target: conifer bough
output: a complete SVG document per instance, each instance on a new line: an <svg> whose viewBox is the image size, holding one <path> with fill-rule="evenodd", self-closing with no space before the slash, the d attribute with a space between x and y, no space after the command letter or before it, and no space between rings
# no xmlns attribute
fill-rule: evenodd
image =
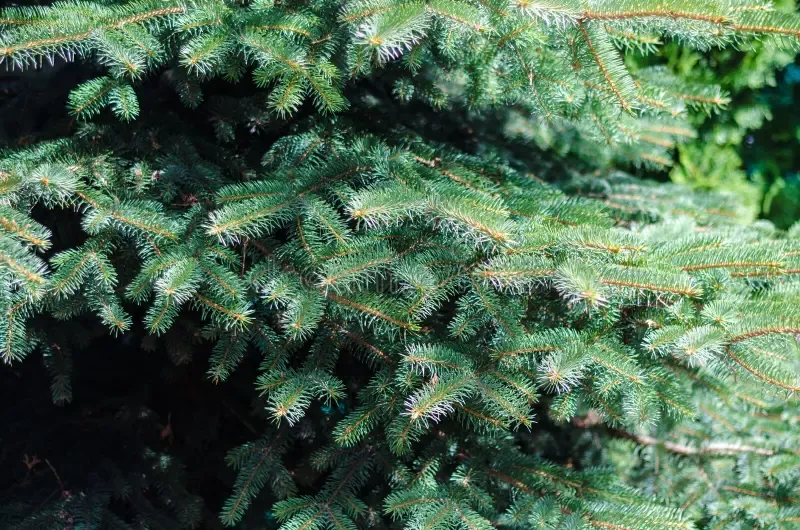
<svg viewBox="0 0 800 530"><path fill-rule="evenodd" d="M674 142L693 135L685 113L712 110L728 101L718 88L693 85L659 67L631 72L622 60L626 49L648 53L665 38L701 48L742 43L754 35L794 46L800 19L757 2L531 2L522 0L145 2L69 2L0 11L0 59L11 68L39 67L42 60L95 60L106 72L76 87L69 96L69 110L82 121L76 135L0 152L0 307L0 357L9 365L40 351L51 374L54 402L71 401L71 358L49 335L48 319L96 318L115 336L169 336L188 322L199 323L209 353L207 377L219 385L230 384L235 369L256 358L259 372L250 377L269 428L228 453L227 463L238 473L218 518L226 527L263 528L250 505L264 506L284 530L383 528L488 530L495 527L573 529L799 528L800 460L796 393L800 390L800 229L779 232L766 222L753 222L734 199L636 179L615 167L666 164ZM48 499L35 516L9 505L5 528L56 528L67 515L81 528L198 527L204 511L170 459L143 448L136 456L144 477L115 475L101 487L124 492ZM159 70L198 115L211 78L242 84L251 75L259 93L214 100L210 109L217 138L205 138L186 120L180 133L141 111L139 95ZM77 210L83 235L74 245L55 239L46 214L66 208ZM473 149L434 139L441 126L478 123ZM284 128L270 145L241 132L272 120ZM249 167L252 144L264 152L260 169ZM148 483L156 485L158 503L141 502ZM520 139L537 144L534 157L517 150ZM106 107L129 124L103 122Z"/></svg>

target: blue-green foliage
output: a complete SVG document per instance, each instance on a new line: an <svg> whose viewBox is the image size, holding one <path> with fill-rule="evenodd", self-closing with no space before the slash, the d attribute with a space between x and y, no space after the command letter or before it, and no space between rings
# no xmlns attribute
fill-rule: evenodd
<svg viewBox="0 0 800 530"><path fill-rule="evenodd" d="M87 171L106 160L105 177L116 182L125 171L103 155L75 158L39 145L36 163L23 154L6 159L5 170L19 175L18 198L46 174L60 176L47 186L53 204L75 205L83 212L87 241L41 262L31 241L46 249L47 232L33 222L24 230L6 229L5 260L8 323L3 334L4 360L16 361L38 344L24 324L31 311L44 311L62 319L93 312L116 334L131 327L130 304L141 304L149 333L163 333L194 308L207 323L204 338L215 342L207 377L222 384L245 358L261 358L260 376L254 378L268 415L283 434L265 439L256 453L241 447L229 457L240 474L222 520L232 525L267 484L282 501L274 507L285 528L334 524L350 528L367 512L357 492L378 476L374 461L391 462L395 474L414 473L413 456L430 443L448 446L438 457L451 478L396 479L385 512L412 525L482 527L506 520L575 524L628 521L628 528L668 523L691 528L692 514L654 502L623 486L611 471L548 471L554 465L513 447L514 434L534 429L545 415L553 421L602 424L653 450L713 458L741 452L761 458L796 458L785 441L762 440L754 428L719 436L703 412L712 403L724 415L780 412L784 398L800 388L794 334L800 333L800 314L792 307L800 286L795 280L800 242L766 227L740 222L738 206L719 195L693 195L678 187L645 183L618 172L604 179L574 181L590 198L572 198L513 169L440 146L419 150L416 138L406 136L390 143L369 135L333 134L321 128L279 140L266 155L262 175L245 183L224 186L200 204L164 209L155 200L159 186L110 188ZM375 373L353 408L335 422L330 446L320 455L319 470L331 469L328 485L312 496L293 497L296 488L279 459L291 429L307 416L313 403L342 403L349 390L337 363L341 351L355 348ZM69 400L69 365L50 352L47 356L59 400ZM139 271L120 285L116 248L136 247ZM20 228L24 212L14 209L4 226ZM703 511L728 496L696 498ZM713 434L689 439L677 426Z"/></svg>
<svg viewBox="0 0 800 530"><path fill-rule="evenodd" d="M215 524L246 524L248 508L264 500L283 530L383 528L488 530L500 526L523 529L788 528L798 527L797 393L800 389L800 280L800 232L755 222L731 193L695 193L682 186L641 181L610 164L666 166L676 141L694 136L686 114L727 104L719 87L690 83L660 67L637 69L626 66L621 49L650 49L667 37L702 50L758 36L794 46L799 19L760 3L668 1L411 0L142 2L64 2L0 11L0 59L15 68L34 67L44 58L93 58L108 72L73 89L68 109L81 120L99 116L107 107L125 122L148 117L137 98L150 75L160 70L196 118L206 119L204 82L253 80L258 96L218 98L210 114L215 138L189 119L143 131L134 124L82 123L74 136L0 152L0 358L10 365L41 351L57 404L71 401L74 353L49 340L54 321L97 321L119 342L135 335L208 344L207 379L217 385L245 384L269 427L265 434L243 421L256 440L228 450L232 491ZM166 479L149 478L174 469L170 457L144 458L149 475L132 475L138 493L153 484L172 519L163 520L160 508L107 495L86 503L88 516L77 524L123 528L195 527L203 517L195 499ZM33 517L14 510L8 528L63 528L61 498ZM44 217L70 211L80 237L62 239ZM267 122L281 133L264 142L252 140ZM206 362L169 346L176 364ZM322 115L286 122L302 112Z"/></svg>

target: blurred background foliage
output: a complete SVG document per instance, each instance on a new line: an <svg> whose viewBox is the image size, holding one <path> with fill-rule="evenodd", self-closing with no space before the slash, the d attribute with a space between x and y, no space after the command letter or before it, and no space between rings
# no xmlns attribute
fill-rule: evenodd
<svg viewBox="0 0 800 530"><path fill-rule="evenodd" d="M700 133L693 141L679 146L674 166L668 175L672 181L687 184L697 189L724 190L739 194L755 216L768 219L781 228L787 228L800 217L800 162L796 153L800 136L800 119L797 113L800 96L800 62L794 50L766 46L756 41L752 46L703 52L680 47L680 43L672 43L662 48L656 56L639 56L632 60L649 64L666 62L672 70L699 81L720 84L731 98L725 110L711 115L698 115L694 117ZM779 0L774 3L777 8L788 11L796 10L795 0Z"/></svg>

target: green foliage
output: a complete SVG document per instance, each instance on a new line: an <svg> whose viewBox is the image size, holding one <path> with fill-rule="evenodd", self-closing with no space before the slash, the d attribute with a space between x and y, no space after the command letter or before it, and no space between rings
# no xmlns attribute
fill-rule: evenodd
<svg viewBox="0 0 800 530"><path fill-rule="evenodd" d="M670 178L675 182L701 189L710 190L725 190L739 195L742 201L748 208L755 219L762 211L762 191L763 183L753 182L742 168L742 161L735 148L729 145L721 146L713 142L704 145L693 143L678 147L679 162L670 173Z"/></svg>
<svg viewBox="0 0 800 530"><path fill-rule="evenodd" d="M701 125L701 134L693 142L679 147L680 156L671 174L672 179L698 189L734 191L752 209L754 216L766 218L787 229L797 217L797 209L793 203L795 192L793 173L797 171L786 137L796 128L791 105L793 63L795 56L792 46L774 46L771 38L754 40L740 49L723 48L709 53L699 53L684 47L668 44L659 51L667 60L671 70L700 83L717 82L730 96L731 104L717 113L693 117ZM753 10L754 26L769 26L771 17L793 16L795 6L792 0L774 2L775 12L771 15L766 13L756 16L757 10ZM771 207L775 197L783 207Z"/></svg>
<svg viewBox="0 0 800 530"><path fill-rule="evenodd" d="M91 59L105 71L72 89L68 103L75 134L0 151L0 356L14 370L41 352L53 401L68 413L81 396L78 379L102 361L86 353L92 341L154 351L140 362L169 357L169 390L155 398L167 415L163 426L146 407L119 406L95 421L118 435L110 472L83 453L68 465L75 495L48 464L62 494L54 497L21 479L34 492L20 501L15 484L0 490L0 520L6 528L194 528L200 525L293 530L384 528L488 530L493 527L574 529L790 528L798 524L797 394L800 389L799 230L782 231L767 222L752 222L752 207L731 194L641 180L620 168L664 168L676 144L696 137L691 116L726 106L726 91L653 65L641 69L624 62L625 49L649 52L667 38L701 51L758 36L794 47L800 20L763 4L629 1L576 3L491 0L252 2L66 2L0 11L0 58L14 68L34 68L44 59ZM171 451L185 455L194 442L204 475L230 485L230 494L205 511ZM205 405L219 401L238 423L213 422L183 392ZM674 178L720 180L716 167L684 164ZM235 431L215 446L197 430ZM130 383L142 386L159 377L149 367ZM252 415L238 411L242 396L251 396ZM44 468L26 458L25 465L41 480Z"/></svg>
<svg viewBox="0 0 800 530"><path fill-rule="evenodd" d="M283 138L263 158L268 161L259 179L220 188L209 205L167 211L154 202L159 185L145 191L128 190L114 202L102 185L85 179L66 200L82 205L87 241L79 247L59 252L50 260L53 273L9 237L7 273L55 316L94 312L114 334L130 329L131 320L117 291L146 308L144 323L151 333L166 333L187 310L199 310L210 327L206 337L216 342L207 372L214 382L224 382L254 347L264 361L256 385L275 424L297 425L315 402L341 402L347 385L335 369L341 348L359 347L378 371L360 394L359 403L334 429L330 456L320 456L319 471L330 470L329 483L313 496L292 497L296 487L275 458L282 453L274 436L230 454L240 478L222 516L227 525L240 520L246 507L269 480L277 497L291 497L274 507L285 528L334 524L349 528L366 510L356 494L371 475L369 461L407 454L444 436L464 454L449 486L436 480L394 491L386 502L386 512L407 522L488 526L503 502L494 488L510 488L523 498L545 487L557 521L567 509L591 521L626 519L634 527L665 521L689 524L677 511L634 500L572 498L556 484L544 485L533 470L521 473L525 457L508 445L506 433L532 429L542 414L564 423L589 412L633 439L675 422L696 422L705 393L696 387L696 378L713 378L724 399L744 382L781 392L799 390L798 372L778 360L798 353L780 336L800 333L800 314L780 308L782 300L797 294L794 240L739 223L734 203L645 183L620 173L591 181L587 193L604 188L603 198L579 202L510 168L443 147L422 153L411 136L395 144L367 135L329 136L325 129ZM136 250L129 257L142 263L140 271L121 286L113 250L124 245ZM54 394L67 401L69 368L56 368L55 350L49 352ZM65 172L78 176L105 156L68 160L58 153ZM616 481L574 477L562 479L604 492ZM9 333L5 348L12 360L24 356ZM432 498L406 510L394 507L421 497ZM390 209L380 190L391 190L397 200ZM779 455L768 443L762 452ZM245 256L245 243L258 249ZM51 170L56 160L39 162ZM501 171L502 182L488 177Z"/></svg>
<svg viewBox="0 0 800 530"><path fill-rule="evenodd" d="M674 2L653 8L648 2L545 3L455 0L419 2L382 1L320 2L296 10L290 3L257 2L240 5L208 0L200 2L139 2L109 5L62 2L46 7L7 9L1 19L0 60L14 68L30 68L47 59L93 56L109 74L83 83L70 95L70 108L80 118L90 118L107 106L122 120L132 120L140 111L132 84L141 84L148 74L169 66L174 87L188 106L196 106L202 97L201 83L217 78L237 83L249 70L256 84L269 89L267 105L277 117L295 114L307 100L321 113L339 112L347 107L346 80L374 76L385 69L393 73L396 93L407 100L420 100L437 107L463 103L476 110L496 109L510 103L522 113L571 130L591 142L606 144L628 143L628 148L610 150L614 158L659 167L670 163L666 152L679 138L686 107L716 108L728 99L714 86L698 88L662 75L633 75L624 64L618 47L655 47L665 36L704 50L755 33L792 45L798 23L793 14L772 11L767 3L752 10L732 2ZM657 121L642 128L638 120L620 117L619 113L658 116Z"/></svg>

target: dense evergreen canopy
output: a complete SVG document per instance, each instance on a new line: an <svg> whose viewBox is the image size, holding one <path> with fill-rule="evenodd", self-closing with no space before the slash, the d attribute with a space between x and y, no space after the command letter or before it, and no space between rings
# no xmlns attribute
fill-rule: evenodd
<svg viewBox="0 0 800 530"><path fill-rule="evenodd" d="M796 46L800 18L762 2L453 0L93 1L0 9L0 60L15 72L65 79L43 89L62 92L69 113L0 151L0 353L8 379L1 461L12 477L0 485L0 525L9 529L279 528L286 530L381 528L488 530L494 528L700 529L800 528L800 347L800 228L783 231L753 217L732 193L699 193L631 175L670 166L675 144L695 136L688 115L713 111L728 102L720 87L691 83L661 65L640 69L626 64L625 53L650 53L667 39L700 50L766 41L769 46ZM52 402L43 403L39 375L49 373ZM9 111L3 130L12 131L22 108Z"/></svg>

